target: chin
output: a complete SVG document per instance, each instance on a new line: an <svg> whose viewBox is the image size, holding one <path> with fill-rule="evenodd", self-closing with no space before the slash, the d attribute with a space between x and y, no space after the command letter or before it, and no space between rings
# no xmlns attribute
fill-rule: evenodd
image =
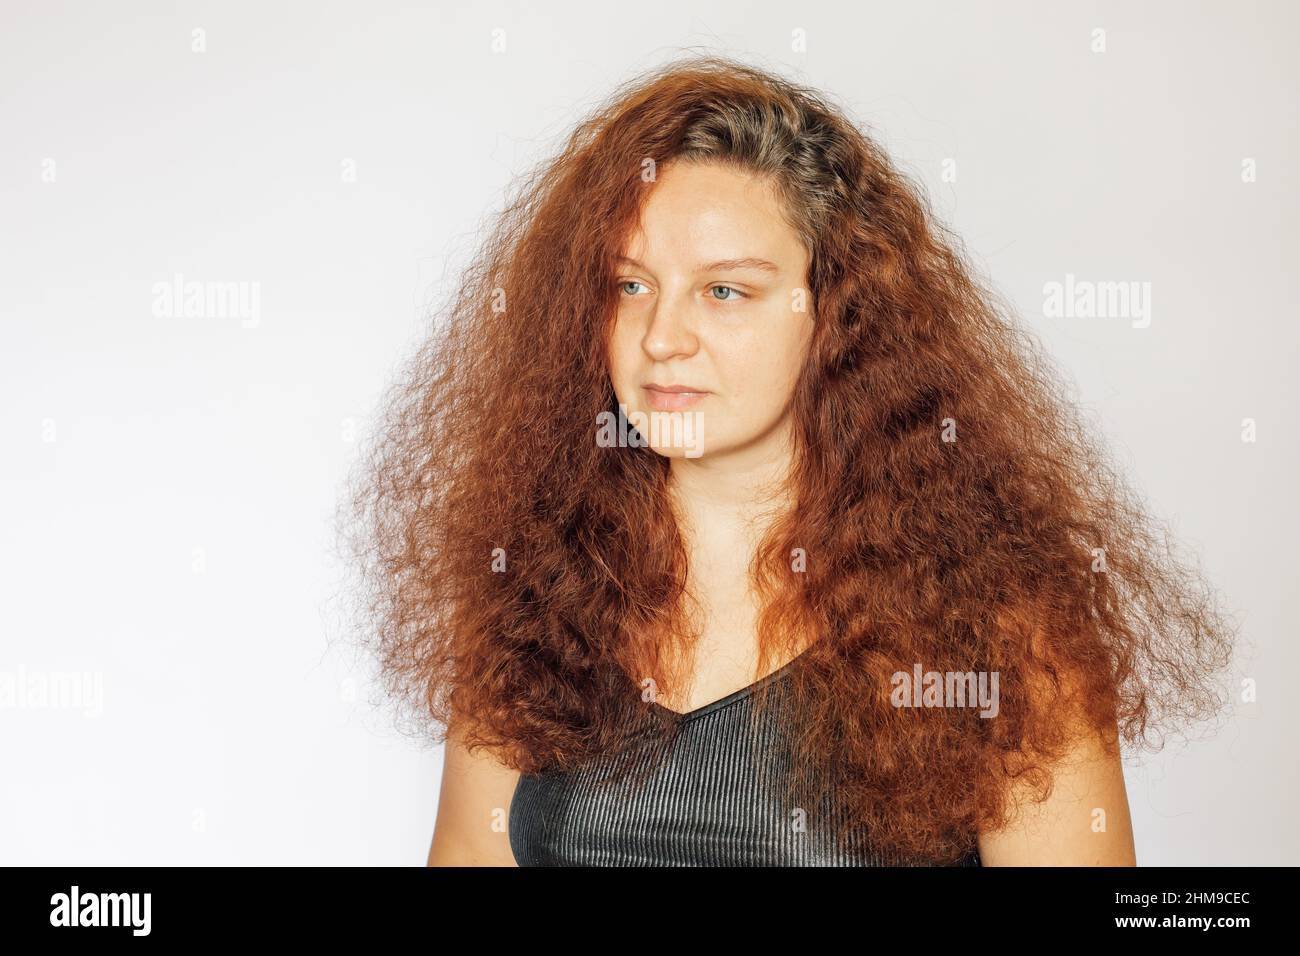
<svg viewBox="0 0 1300 956"><path fill-rule="evenodd" d="M703 446L691 447L669 446L662 447L648 446L652 450L663 457L671 459L677 458L689 460L700 460L706 456Z"/></svg>
<svg viewBox="0 0 1300 956"><path fill-rule="evenodd" d="M706 452L712 450L712 443L706 425L704 412L690 410L669 412L627 406L627 426L636 431L642 445L664 457L694 459L702 458Z"/></svg>

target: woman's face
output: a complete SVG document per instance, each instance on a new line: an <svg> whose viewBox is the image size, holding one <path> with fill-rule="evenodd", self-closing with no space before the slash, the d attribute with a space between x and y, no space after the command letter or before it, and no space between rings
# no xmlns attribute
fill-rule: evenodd
<svg viewBox="0 0 1300 956"><path fill-rule="evenodd" d="M615 272L617 307L610 343L609 364L614 391L632 423L655 450L668 457L716 457L735 452L766 454L787 447L791 397L808 348L813 325L807 283L808 255L800 238L782 216L779 198L764 179L720 164L675 162L660 168L636 229L625 247ZM696 394L675 395L656 390L653 386L689 386ZM644 431L637 412L668 426Z"/></svg>

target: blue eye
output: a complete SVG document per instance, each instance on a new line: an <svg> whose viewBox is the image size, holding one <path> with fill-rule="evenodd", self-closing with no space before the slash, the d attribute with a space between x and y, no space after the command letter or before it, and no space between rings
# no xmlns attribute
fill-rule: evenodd
<svg viewBox="0 0 1300 956"><path fill-rule="evenodd" d="M627 286L640 286L642 284L635 280L626 280L619 283L619 289L625 292ZM631 293L634 295L637 293Z"/></svg>
<svg viewBox="0 0 1300 956"><path fill-rule="evenodd" d="M711 287L710 291L717 289L726 289L730 294L724 297L713 296L717 301L729 301L735 297L746 298L746 295L731 287L723 285L716 285Z"/></svg>

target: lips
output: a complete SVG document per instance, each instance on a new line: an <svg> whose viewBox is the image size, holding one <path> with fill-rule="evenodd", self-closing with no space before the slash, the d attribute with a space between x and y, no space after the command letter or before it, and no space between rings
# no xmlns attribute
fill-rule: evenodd
<svg viewBox="0 0 1300 956"><path fill-rule="evenodd" d="M662 385L651 383L643 387L648 403L653 409L663 411L677 411L689 408L705 398L709 392L685 385Z"/></svg>

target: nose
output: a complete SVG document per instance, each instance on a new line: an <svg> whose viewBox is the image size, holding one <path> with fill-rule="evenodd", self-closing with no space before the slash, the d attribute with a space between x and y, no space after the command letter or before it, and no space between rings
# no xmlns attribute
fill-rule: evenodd
<svg viewBox="0 0 1300 956"><path fill-rule="evenodd" d="M657 362L663 362L673 358L692 355L698 348L698 340L692 328L687 308L669 303L665 297L653 310L642 341L643 348L647 355Z"/></svg>

